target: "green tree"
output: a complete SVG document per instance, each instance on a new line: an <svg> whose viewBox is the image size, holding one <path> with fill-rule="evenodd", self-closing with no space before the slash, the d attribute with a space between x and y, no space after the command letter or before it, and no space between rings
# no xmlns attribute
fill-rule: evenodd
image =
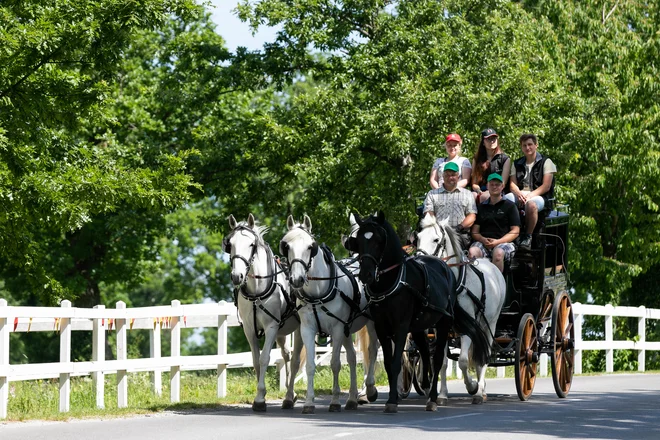
<svg viewBox="0 0 660 440"><path fill-rule="evenodd" d="M0 9L0 62L3 66L0 78L0 267L7 288L33 292L33 298L17 298L23 302L55 302L60 298L82 296L84 305L98 302L98 281L121 274L128 281L136 275L130 262L149 257L151 247L148 241L165 225L161 217L185 201L193 184L185 169L186 154L173 155L163 150L145 162L134 145L120 145L113 136L96 136L91 127L106 127L112 122L105 112L108 95L119 66L118 60L137 30L160 26L170 14L187 15L198 11L192 0L145 0L130 2L108 0L102 1L4 1Z"/></svg>

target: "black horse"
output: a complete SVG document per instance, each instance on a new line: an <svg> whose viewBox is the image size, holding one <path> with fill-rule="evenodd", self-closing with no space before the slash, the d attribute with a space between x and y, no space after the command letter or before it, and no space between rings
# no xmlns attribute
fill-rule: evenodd
<svg viewBox="0 0 660 440"><path fill-rule="evenodd" d="M355 214L359 229L357 236L346 239L345 246L348 250L359 254L360 268L359 277L366 286L370 301L370 308L384 356L384 361L390 388L385 412L397 412L397 381L401 368L402 354L408 333L412 332L417 344L421 344L422 356L428 358L428 346L425 334L428 328L435 328L438 347L445 347L449 331L453 327L459 333L469 336L473 343L473 360L486 363L489 351L488 340L480 325L456 302L456 282L453 274L445 262L435 257L425 256L408 257L403 250L399 239L391 225L386 221L383 212L363 220ZM435 368L426 407L426 411L436 411L438 392L437 387L439 368ZM433 365L442 366L446 350L437 349L434 354ZM428 376L425 372L422 387L428 388ZM424 362L425 370L430 362Z"/></svg>

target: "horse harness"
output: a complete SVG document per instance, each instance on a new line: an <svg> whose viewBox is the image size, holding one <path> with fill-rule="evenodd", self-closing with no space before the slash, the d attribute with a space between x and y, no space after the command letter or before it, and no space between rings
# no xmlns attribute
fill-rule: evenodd
<svg viewBox="0 0 660 440"><path fill-rule="evenodd" d="M261 279L267 278L269 282L266 288L260 293L256 294L250 294L247 290L247 275L242 283L234 288L233 297L234 303L238 308L238 294L252 303L253 313L253 324L255 333L259 339L264 336L264 329L258 329L256 316L257 308L263 312L278 323L279 328L283 327L288 319L293 316L299 321L295 301L284 287L279 282L275 281L275 277L284 271L277 260L272 253L270 247L266 243L265 248L267 256L267 260L273 262L269 267L269 274L263 276L251 275L252 278ZM275 292L278 287L281 291L286 303L286 309L279 319L275 316L265 307L264 302ZM256 255L258 246L254 246L249 259L245 259L242 255L235 255L231 257L230 264L232 264L234 259L240 259L244 261L248 268L248 273L252 268L252 264ZM223 238L223 248L228 254L229 241L230 236ZM250 228L244 227L240 227L235 230L246 230L253 234L256 239L256 234ZM244 322L239 322L242 327Z"/></svg>
<svg viewBox="0 0 660 440"><path fill-rule="evenodd" d="M332 253L327 245L323 244L320 247L322 251L324 259L330 266L330 277L310 277L307 279L316 280L332 280L325 294L320 298L315 298L311 297L305 293L303 288L299 289L292 289L297 298L303 303L295 309L298 310L306 305L311 305L317 325L320 337L329 337L328 333L324 332L321 327L318 308L328 316L335 319L344 325L344 333L347 338L350 334L350 327L357 318L365 314L365 310L360 309L361 294L354 275L343 265L336 262ZM325 304L335 299L337 293L349 305L351 310L348 319L345 321L328 310ZM338 287L338 278L346 277L350 280L353 291L353 298L350 297ZM336 270L338 266L344 274L338 276Z"/></svg>

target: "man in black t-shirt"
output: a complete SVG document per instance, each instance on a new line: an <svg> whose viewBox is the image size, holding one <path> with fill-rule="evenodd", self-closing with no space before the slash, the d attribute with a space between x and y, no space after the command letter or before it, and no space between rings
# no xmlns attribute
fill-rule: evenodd
<svg viewBox="0 0 660 440"><path fill-rule="evenodd" d="M519 236L521 223L517 207L514 203L502 197L503 181L501 174L493 173L488 176L487 181L490 197L482 203L478 205L476 221L472 227L472 236L475 241L469 249L469 256L475 258L490 258L499 269L503 271L505 261L510 261L516 250L513 241Z"/></svg>

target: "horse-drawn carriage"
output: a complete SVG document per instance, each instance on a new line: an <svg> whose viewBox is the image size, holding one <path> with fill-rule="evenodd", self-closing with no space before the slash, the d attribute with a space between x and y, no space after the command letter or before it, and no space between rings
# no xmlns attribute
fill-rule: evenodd
<svg viewBox="0 0 660 440"><path fill-rule="evenodd" d="M531 397L542 353L550 356L554 387L558 397L566 397L570 389L574 370L574 332L572 306L567 290L567 251L569 214L558 210L543 212L533 237L533 247L528 250L519 248L511 262L505 269L506 293L493 334L494 343L489 365L497 367L514 365L515 369L515 379L518 396L522 401ZM413 376L421 371L418 365L409 365L403 372L411 376L403 379L404 389L410 382L418 387L419 380ZM448 342L450 359L457 360L460 347L460 338L454 335ZM440 245L436 245L434 252L427 252L439 257L447 256L448 252ZM408 353L405 359L420 360L419 356ZM441 243L437 237L434 242Z"/></svg>

